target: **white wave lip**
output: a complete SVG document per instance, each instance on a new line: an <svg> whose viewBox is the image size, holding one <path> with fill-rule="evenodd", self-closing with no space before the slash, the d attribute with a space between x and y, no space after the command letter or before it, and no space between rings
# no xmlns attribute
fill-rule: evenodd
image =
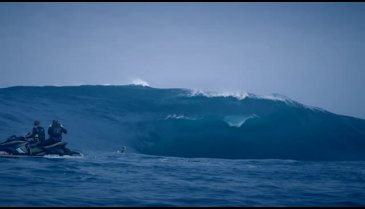
<svg viewBox="0 0 365 209"><path fill-rule="evenodd" d="M264 95L258 95L250 93L244 91L230 92L215 92L205 91L193 89L189 92L188 96L196 96L215 97L233 97L239 100L243 100L246 98L254 98L271 100L280 101L287 103L296 103L296 102L287 97L278 94Z"/></svg>
<svg viewBox="0 0 365 209"><path fill-rule="evenodd" d="M212 97L233 97L239 100L243 100L247 98L254 98L267 100L278 101L283 102L289 105L296 105L316 111L327 112L327 111L321 108L311 106L302 104L295 101L283 95L278 94L264 95L258 95L250 93L244 92L211 92L199 90L189 90L189 92L187 96L193 97L194 96L203 96L211 98Z"/></svg>
<svg viewBox="0 0 365 209"><path fill-rule="evenodd" d="M255 118L257 118L259 117L255 114L247 116L228 116L224 117L223 121L224 120L230 127L236 127L238 128L242 126L247 120Z"/></svg>
<svg viewBox="0 0 365 209"><path fill-rule="evenodd" d="M249 95L253 98L264 99L269 100L280 101L284 102L288 104L296 104L297 102L283 95L278 94L264 95L257 95L251 94L253 95Z"/></svg>
<svg viewBox="0 0 365 209"><path fill-rule="evenodd" d="M190 90L188 97L189 96L197 96L214 97L233 97L239 100L242 100L249 96L250 95L246 92L212 92L197 90L193 89L195 90Z"/></svg>
<svg viewBox="0 0 365 209"><path fill-rule="evenodd" d="M145 81L139 78L135 78L137 79L133 79L132 82L133 85L145 86L150 87L150 85Z"/></svg>
<svg viewBox="0 0 365 209"><path fill-rule="evenodd" d="M327 112L327 111L321 108L312 106L306 105L303 104L293 100L283 95L277 94L273 94L271 95L259 96L255 95L256 98L258 98L272 100L277 101L281 101L285 103L290 105L294 105L301 106L301 107L309 109L314 111Z"/></svg>

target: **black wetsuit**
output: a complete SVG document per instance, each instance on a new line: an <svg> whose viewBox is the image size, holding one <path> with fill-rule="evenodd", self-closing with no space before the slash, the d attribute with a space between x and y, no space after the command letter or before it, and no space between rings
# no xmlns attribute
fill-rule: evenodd
<svg viewBox="0 0 365 209"><path fill-rule="evenodd" d="M62 139L62 133L63 133L67 134L67 130L62 126L50 126L48 129L49 138L50 139L46 140L46 145L61 141Z"/></svg>
<svg viewBox="0 0 365 209"><path fill-rule="evenodd" d="M33 127L32 133L31 134L26 136L27 139L32 138L33 138L33 140L32 144L36 144L41 143L45 141L45 132L43 127L37 126L39 127Z"/></svg>

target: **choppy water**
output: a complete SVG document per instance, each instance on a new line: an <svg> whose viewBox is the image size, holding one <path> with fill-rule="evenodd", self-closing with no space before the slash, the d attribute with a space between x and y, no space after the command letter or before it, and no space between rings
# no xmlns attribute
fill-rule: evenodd
<svg viewBox="0 0 365 209"><path fill-rule="evenodd" d="M235 160L204 158L185 158L152 156L133 153L103 152L86 152L83 158L52 158L16 159L0 158L0 206L365 206L365 162L325 162L282 160Z"/></svg>

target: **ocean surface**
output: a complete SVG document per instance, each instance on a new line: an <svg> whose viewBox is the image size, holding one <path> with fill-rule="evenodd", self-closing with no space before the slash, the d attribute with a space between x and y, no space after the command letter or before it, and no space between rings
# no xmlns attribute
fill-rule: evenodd
<svg viewBox="0 0 365 209"><path fill-rule="evenodd" d="M0 206L365 206L365 162L319 162L269 159L265 160L243 160L196 158L189 158L154 156L132 153L121 153L117 152L86 152L82 158L59 158L51 157L27 159L14 159L0 158Z"/></svg>
<svg viewBox="0 0 365 209"><path fill-rule="evenodd" d="M84 153L81 158L47 156L43 158L0 158L0 206L365 206L365 120L333 113L317 107L312 107L278 94L263 96L242 92L208 92L186 89L162 89L135 85L113 86L96 86L87 85L59 87L52 86L36 87L19 86L0 89L0 141L6 140L11 135L21 136L32 130L33 120L39 120L45 129L55 119L59 119L68 132L63 138L69 149ZM126 152L121 152L123 146L127 147Z"/></svg>

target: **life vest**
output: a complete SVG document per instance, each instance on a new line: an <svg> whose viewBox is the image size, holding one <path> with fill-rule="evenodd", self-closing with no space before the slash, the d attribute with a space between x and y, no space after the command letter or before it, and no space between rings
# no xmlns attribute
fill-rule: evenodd
<svg viewBox="0 0 365 209"><path fill-rule="evenodd" d="M37 134L35 134L33 139L34 139L35 142L39 142L40 141L38 132Z"/></svg>
<svg viewBox="0 0 365 209"><path fill-rule="evenodd" d="M40 138L42 134L42 132L44 132L43 128L39 127L35 129L35 133L36 132L33 137L33 139L35 142L39 142L40 140Z"/></svg>

